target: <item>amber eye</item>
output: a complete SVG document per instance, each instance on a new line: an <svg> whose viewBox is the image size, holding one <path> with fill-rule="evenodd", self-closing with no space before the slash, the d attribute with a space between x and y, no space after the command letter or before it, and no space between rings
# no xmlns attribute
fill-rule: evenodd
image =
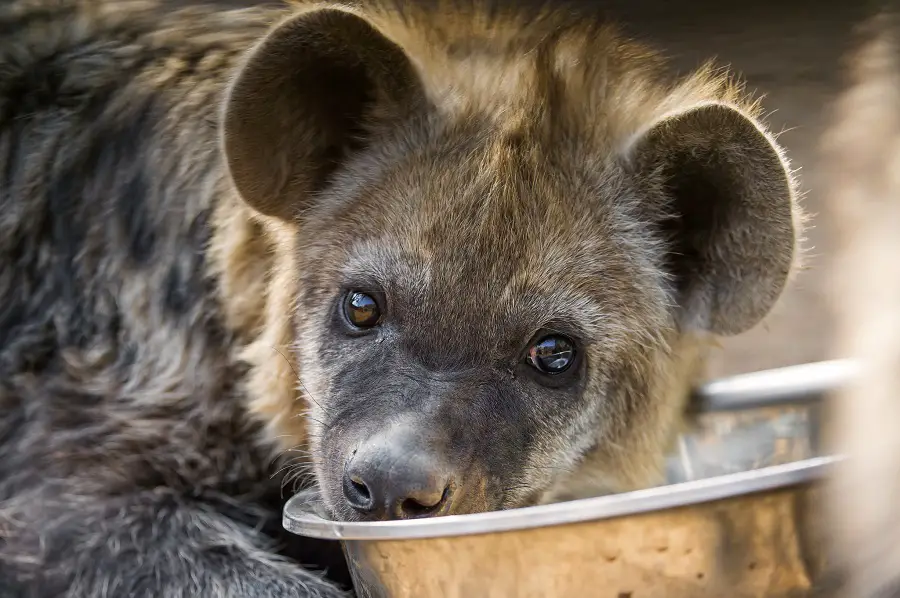
<svg viewBox="0 0 900 598"><path fill-rule="evenodd" d="M381 312L377 301L371 296L362 292L352 291L347 296L344 306L345 317L352 326L363 329L371 328L377 325L381 319Z"/></svg>
<svg viewBox="0 0 900 598"><path fill-rule="evenodd" d="M566 337L559 335L548 335L539 340L528 349L527 362L539 371L546 374L559 374L567 370L575 360L575 350L574 343Z"/></svg>

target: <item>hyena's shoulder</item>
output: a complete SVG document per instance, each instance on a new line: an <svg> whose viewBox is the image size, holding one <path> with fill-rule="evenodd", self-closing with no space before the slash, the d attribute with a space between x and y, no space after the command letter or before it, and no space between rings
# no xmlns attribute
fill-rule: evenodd
<svg viewBox="0 0 900 598"><path fill-rule="evenodd" d="M197 471L179 473L187 480L230 468L222 460L242 458L217 449L214 443L243 433L236 383L241 371L235 365L208 254L217 207L238 210L219 163L216 126L219 98L235 63L281 14L277 11L252 9L226 11L214 6L177 10L153 0L31 0L0 3L0 411L0 498L15 475L50 463L60 472L104 470L94 481L129 479L134 472L177 470L188 464ZM55 455L42 465L39 455ZM240 478L246 470L232 468Z"/></svg>

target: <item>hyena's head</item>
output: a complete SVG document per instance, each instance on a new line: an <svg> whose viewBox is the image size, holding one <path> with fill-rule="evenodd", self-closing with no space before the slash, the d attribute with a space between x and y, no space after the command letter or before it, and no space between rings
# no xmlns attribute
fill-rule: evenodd
<svg viewBox="0 0 900 598"><path fill-rule="evenodd" d="M797 220L792 181L779 149L727 83L702 74L669 88L654 82L656 59L569 14L519 19L497 12L378 11L369 6L362 10L315 6L289 17L252 51L231 86L224 113L224 148L234 184L248 205L291 232L296 359L309 410L308 425L317 479L326 503L337 516L349 519L405 518L515 507L587 492L612 491L652 483L683 405L687 386L711 337L739 333L758 323L778 299L793 264Z"/></svg>

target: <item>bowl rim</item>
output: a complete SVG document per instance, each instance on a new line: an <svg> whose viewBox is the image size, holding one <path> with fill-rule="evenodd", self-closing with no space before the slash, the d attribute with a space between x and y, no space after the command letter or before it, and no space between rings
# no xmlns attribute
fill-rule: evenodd
<svg viewBox="0 0 900 598"><path fill-rule="evenodd" d="M844 457L832 455L807 459L785 464L623 493L509 510L423 519L377 522L345 522L328 520L311 512L309 495L299 494L288 500L283 513L283 526L289 532L307 537L331 540L398 540L485 534L514 531L608 519L694 505L813 483L823 478Z"/></svg>

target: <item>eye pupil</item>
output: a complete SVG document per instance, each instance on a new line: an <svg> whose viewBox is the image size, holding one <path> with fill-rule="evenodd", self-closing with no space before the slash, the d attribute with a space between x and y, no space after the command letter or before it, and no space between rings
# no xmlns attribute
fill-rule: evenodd
<svg viewBox="0 0 900 598"><path fill-rule="evenodd" d="M381 311L375 299L369 295L361 292L350 292L345 305L345 315L350 324L358 328L369 328L373 327L379 323L381 318Z"/></svg>
<svg viewBox="0 0 900 598"><path fill-rule="evenodd" d="M567 370L574 363L575 353L574 344L568 339L560 335L550 335L544 337L531 346L528 353L528 362L539 371L546 374L558 374Z"/></svg>

